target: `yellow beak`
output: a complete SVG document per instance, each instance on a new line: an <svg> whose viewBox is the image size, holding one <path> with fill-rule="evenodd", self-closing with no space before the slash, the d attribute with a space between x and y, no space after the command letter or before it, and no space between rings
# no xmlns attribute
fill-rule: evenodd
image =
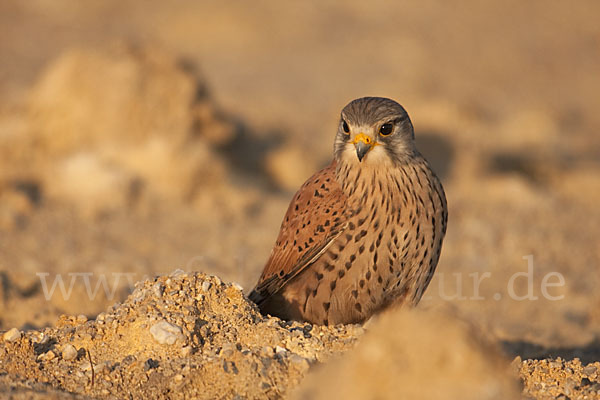
<svg viewBox="0 0 600 400"><path fill-rule="evenodd" d="M369 136L363 133L358 133L360 134L356 135L351 143L355 145L359 161L361 161L364 157L373 147L378 144Z"/></svg>

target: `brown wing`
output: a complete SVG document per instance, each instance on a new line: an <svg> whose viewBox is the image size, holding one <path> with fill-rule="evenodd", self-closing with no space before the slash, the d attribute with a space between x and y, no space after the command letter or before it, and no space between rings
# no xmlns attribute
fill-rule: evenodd
<svg viewBox="0 0 600 400"><path fill-rule="evenodd" d="M345 206L347 198L335 178L336 162L334 161L329 166L318 172L308 179L295 195L289 206L281 226L279 235L261 276L256 286L250 295L250 299L259 304L272 295L276 293L290 280L315 261L342 232L346 226L347 216L345 210Z"/></svg>

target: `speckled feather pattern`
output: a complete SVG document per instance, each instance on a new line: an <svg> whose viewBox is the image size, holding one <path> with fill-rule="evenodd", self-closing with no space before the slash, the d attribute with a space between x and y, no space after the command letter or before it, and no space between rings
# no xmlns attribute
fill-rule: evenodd
<svg viewBox="0 0 600 400"><path fill-rule="evenodd" d="M252 295L252 299L258 303L279 291L284 285L301 272L303 268L309 265L323 253L346 227L348 212L345 207L347 199L336 179L336 162L316 173L308 180L304 184L296 194L290 204L282 222L279 235L259 281Z"/></svg>
<svg viewBox="0 0 600 400"><path fill-rule="evenodd" d="M367 166L338 155L331 164L311 177L295 195L284 218L278 238L258 284L250 296L263 311L286 319L303 320L318 324L361 323L374 314L392 305L417 305L432 277L439 259L447 222L447 205L442 185L423 157L414 149L400 157L388 157L392 162ZM355 106L354 116L369 111Z"/></svg>

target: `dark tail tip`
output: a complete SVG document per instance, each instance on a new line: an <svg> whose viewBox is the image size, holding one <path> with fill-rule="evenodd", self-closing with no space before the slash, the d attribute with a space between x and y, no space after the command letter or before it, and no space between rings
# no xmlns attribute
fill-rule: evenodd
<svg viewBox="0 0 600 400"><path fill-rule="evenodd" d="M252 290L248 297L250 300L259 306L264 300L264 296L263 296L258 292L256 290Z"/></svg>

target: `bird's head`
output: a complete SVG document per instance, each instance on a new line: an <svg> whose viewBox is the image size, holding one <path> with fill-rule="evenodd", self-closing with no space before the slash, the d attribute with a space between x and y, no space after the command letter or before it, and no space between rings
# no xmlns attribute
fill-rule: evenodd
<svg viewBox="0 0 600 400"><path fill-rule="evenodd" d="M376 97L365 97L354 100L344 107L342 111L334 146L334 156L336 160L363 165L375 166L379 164L398 163L415 152L414 135L413 127L408 115L402 106L391 99Z"/></svg>

